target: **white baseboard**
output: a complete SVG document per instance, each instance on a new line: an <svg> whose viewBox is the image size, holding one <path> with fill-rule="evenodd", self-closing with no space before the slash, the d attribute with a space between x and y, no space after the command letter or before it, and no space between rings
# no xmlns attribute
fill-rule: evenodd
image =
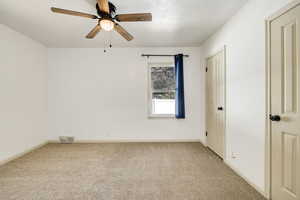
<svg viewBox="0 0 300 200"><path fill-rule="evenodd" d="M90 144L97 143L171 143L192 142L196 142L203 143L199 140L201 139L110 139L92 140L77 140L75 139L74 143L92 143ZM60 143L60 141L58 140L49 140L49 143Z"/></svg>
<svg viewBox="0 0 300 200"><path fill-rule="evenodd" d="M46 142L44 142L29 149L15 155L10 157L7 159L0 161L0 166L1 166L10 162L23 156L31 152L44 146L49 143L48 142L47 140Z"/></svg>
<svg viewBox="0 0 300 200"><path fill-rule="evenodd" d="M237 174L242 178L250 185L262 195L267 199L269 199L268 195L264 192L266 191L261 190L258 186L255 186L257 185L253 183L247 178L236 168L231 165L233 164L231 164L226 160L224 160L224 163L229 167Z"/></svg>

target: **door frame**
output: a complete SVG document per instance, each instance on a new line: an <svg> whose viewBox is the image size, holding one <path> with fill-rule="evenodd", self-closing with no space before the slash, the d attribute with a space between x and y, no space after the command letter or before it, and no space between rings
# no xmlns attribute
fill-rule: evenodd
<svg viewBox="0 0 300 200"><path fill-rule="evenodd" d="M265 143L265 189L266 197L270 199L272 198L271 194L271 182L272 184L271 175L272 170L271 161L271 147L272 149L271 142L271 123L269 119L269 115L271 114L271 53L270 55L271 49L271 23L276 19L294 8L300 5L300 0L295 0L280 9L265 20L266 37L266 45L265 43L266 49L266 111L265 122L266 126Z"/></svg>
<svg viewBox="0 0 300 200"><path fill-rule="evenodd" d="M213 57L220 53L220 52L224 51L224 126L223 145L223 156L222 160L226 162L227 158L227 136L226 132L227 128L227 86L227 48L225 44L224 46L214 53L210 55L205 58L205 96L207 96L207 80L206 69L208 66L208 60ZM208 124L207 115L207 101L206 103L207 98L205 98L205 132L207 132L207 122ZM206 141L206 145L204 145L208 148L207 140L207 136L205 137Z"/></svg>

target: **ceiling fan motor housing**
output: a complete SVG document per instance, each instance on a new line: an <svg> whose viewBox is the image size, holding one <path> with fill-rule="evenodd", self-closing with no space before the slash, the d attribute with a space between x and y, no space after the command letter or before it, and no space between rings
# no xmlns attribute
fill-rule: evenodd
<svg viewBox="0 0 300 200"><path fill-rule="evenodd" d="M98 3L96 3L96 7L98 15L103 18L113 18L115 16L116 10L117 10L115 5L110 2L109 3L109 8L110 12L109 14L100 10Z"/></svg>

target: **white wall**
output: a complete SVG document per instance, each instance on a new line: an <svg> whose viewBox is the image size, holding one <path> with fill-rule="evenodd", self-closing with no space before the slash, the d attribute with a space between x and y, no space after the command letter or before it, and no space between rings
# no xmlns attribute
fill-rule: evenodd
<svg viewBox="0 0 300 200"><path fill-rule="evenodd" d="M1 124L0 129L0 162L12 157L46 141L47 137L46 119L47 115L47 78L46 74L47 60L47 50L44 46L5 26L0 23L0 100L0 120Z"/></svg>
<svg viewBox="0 0 300 200"><path fill-rule="evenodd" d="M250 0L236 15L215 34L202 45L203 59L208 56L213 54L219 50L225 45L227 46L227 109L228 113L227 117L228 121L227 128L227 161L258 188L263 191L265 190L265 127L266 108L265 104L266 100L266 94L265 49L265 19L278 9L290 2L289 0ZM232 160L231 153L234 153L237 158Z"/></svg>
<svg viewBox="0 0 300 200"><path fill-rule="evenodd" d="M78 140L196 140L204 140L204 115L203 117L204 109L203 105L204 99L203 93L204 85L199 56L200 52L200 48L157 48L153 49L149 48L113 48L104 53L102 49L49 49L49 68L48 72L49 82L49 109L50 131L52 139L56 139L62 135L69 135L74 136ZM147 77L147 58L140 57L142 53L164 53L173 54L182 52L191 56L184 61L185 77L186 113L187 118L184 120L168 119L149 119L147 111L148 107L147 90L148 86ZM151 62L164 61L173 61L173 57L169 58L157 58Z"/></svg>

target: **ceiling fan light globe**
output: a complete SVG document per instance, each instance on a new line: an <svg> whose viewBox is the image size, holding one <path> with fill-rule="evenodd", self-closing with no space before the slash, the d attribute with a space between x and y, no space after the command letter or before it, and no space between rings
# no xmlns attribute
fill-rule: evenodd
<svg viewBox="0 0 300 200"><path fill-rule="evenodd" d="M113 21L106 19L104 19L100 21L100 25L102 29L106 31L110 31L113 30L114 26L114 22L111 22Z"/></svg>

